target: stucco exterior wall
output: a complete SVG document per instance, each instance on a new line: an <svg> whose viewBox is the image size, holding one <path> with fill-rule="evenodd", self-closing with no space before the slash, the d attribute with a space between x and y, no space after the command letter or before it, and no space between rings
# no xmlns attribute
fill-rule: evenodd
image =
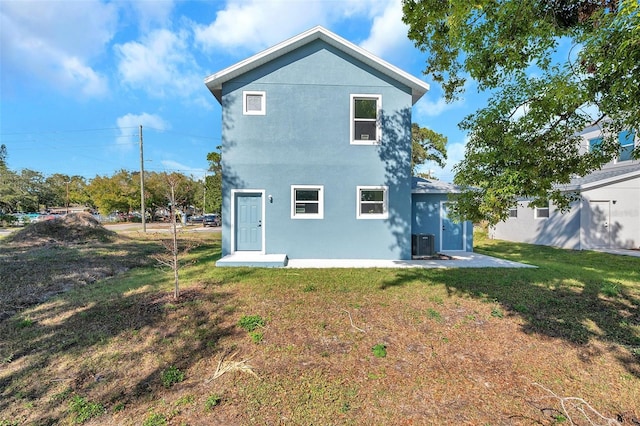
<svg viewBox="0 0 640 426"><path fill-rule="evenodd" d="M580 200L572 204L570 211L563 213L551 206L549 218L534 219L534 210L528 207L528 201L518 202L518 217L508 219L492 228L491 237L511 241L554 246L569 249L619 248L631 249L640 247L640 177L582 190Z"/></svg>
<svg viewBox="0 0 640 426"><path fill-rule="evenodd" d="M588 190L582 192L582 202L581 221L583 225L581 234L582 248L586 249L602 247L621 248L640 248L640 177Z"/></svg>
<svg viewBox="0 0 640 426"><path fill-rule="evenodd" d="M264 211L265 253L285 253L291 258L375 258L406 259L411 257L411 222L410 154L411 90L352 59L321 41L317 40L223 85L223 123L222 146L223 184L223 255L230 254L232 233L230 226L231 189L261 189L268 197ZM350 144L350 94L382 94L382 144L372 146ZM291 185L322 185L324 192L324 217L320 219L291 219ZM389 187L388 219L357 219L357 186L382 185ZM242 115L242 91L264 91L266 95L266 115Z"/></svg>
<svg viewBox="0 0 640 426"><path fill-rule="evenodd" d="M534 208L530 207L528 201L520 201L517 205L517 218L509 218L505 221L499 223L490 230L490 237L510 241L552 246L570 249L580 249L580 203L573 203L569 211L563 213L552 204L549 206L549 218L536 218Z"/></svg>
<svg viewBox="0 0 640 426"><path fill-rule="evenodd" d="M442 234L441 211L442 203L447 202L448 198L448 194L426 194L414 193L412 197L412 234L429 234L434 235L435 239L434 245L437 252L443 248L442 239ZM473 225L471 221L466 221L463 226L464 232L464 242L463 246L465 251L473 252Z"/></svg>

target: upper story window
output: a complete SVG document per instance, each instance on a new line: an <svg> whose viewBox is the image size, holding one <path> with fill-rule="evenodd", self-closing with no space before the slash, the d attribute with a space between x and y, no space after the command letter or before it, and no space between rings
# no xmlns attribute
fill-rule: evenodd
<svg viewBox="0 0 640 426"><path fill-rule="evenodd" d="M589 150L590 152L596 150L598 150L601 144L602 144L603 138L601 137L597 137L595 138L589 139Z"/></svg>
<svg viewBox="0 0 640 426"><path fill-rule="evenodd" d="M517 218L518 216L518 212L517 205L510 208L509 207L508 216L510 218Z"/></svg>
<svg viewBox="0 0 640 426"><path fill-rule="evenodd" d="M632 152L634 148L635 133L631 131L624 131L619 133L618 138L620 145L620 153L617 161L627 161L632 159Z"/></svg>
<svg viewBox="0 0 640 426"><path fill-rule="evenodd" d="M384 186L357 186L357 219L386 219L388 216L388 187Z"/></svg>
<svg viewBox="0 0 640 426"><path fill-rule="evenodd" d="M323 186L303 185L291 185L291 204L292 206L291 219L323 219L324 199L323 192Z"/></svg>
<svg viewBox="0 0 640 426"><path fill-rule="evenodd" d="M632 160L632 153L634 149L635 141L635 133L632 131L623 131L618 134L619 149L619 153L616 159L617 162ZM589 150L591 151L599 149L599 145L602 143L603 139L602 137L597 137L595 138L589 139Z"/></svg>
<svg viewBox="0 0 640 426"><path fill-rule="evenodd" d="M547 205L542 207L536 207L535 209L534 216L536 219L549 218L550 214L549 204L547 202Z"/></svg>
<svg viewBox="0 0 640 426"><path fill-rule="evenodd" d="M381 139L380 117L379 116L381 109L381 95L372 95L367 94L363 95L351 95L350 100L351 104L350 108L351 112L350 139L351 144L371 145L378 144Z"/></svg>
<svg viewBox="0 0 640 426"><path fill-rule="evenodd" d="M243 91L243 115L266 115L266 93L263 91Z"/></svg>

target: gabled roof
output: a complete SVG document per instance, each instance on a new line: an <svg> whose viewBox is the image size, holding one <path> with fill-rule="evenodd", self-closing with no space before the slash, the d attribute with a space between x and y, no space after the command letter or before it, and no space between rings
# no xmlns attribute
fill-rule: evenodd
<svg viewBox="0 0 640 426"><path fill-rule="evenodd" d="M382 73L409 87L412 92L412 103L415 104L429 89L429 84L405 72L352 43L342 38L320 25L274 46L207 77L204 81L207 87L220 103L222 99L222 87L223 83L271 61L315 40L321 40Z"/></svg>
<svg viewBox="0 0 640 426"><path fill-rule="evenodd" d="M414 194L440 194L459 193L462 191L460 187L456 185L442 181L426 179L418 177L412 177L411 187Z"/></svg>

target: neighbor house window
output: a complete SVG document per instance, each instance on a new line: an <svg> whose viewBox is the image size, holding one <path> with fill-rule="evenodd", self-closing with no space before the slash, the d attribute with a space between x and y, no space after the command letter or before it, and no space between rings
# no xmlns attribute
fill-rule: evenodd
<svg viewBox="0 0 640 426"><path fill-rule="evenodd" d="M516 218L518 217L518 213L517 206L512 206L514 207L509 208L508 217L511 218Z"/></svg>
<svg viewBox="0 0 640 426"><path fill-rule="evenodd" d="M534 216L536 219L541 218L549 218L549 206L547 202L547 205L542 207L536 207L535 209Z"/></svg>
<svg viewBox="0 0 640 426"><path fill-rule="evenodd" d="M324 198L323 193L324 193L323 186L303 185L291 185L291 200L292 208L291 217L294 219L323 219Z"/></svg>
<svg viewBox="0 0 640 426"><path fill-rule="evenodd" d="M384 219L388 217L388 187L384 186L359 186L357 189L357 219Z"/></svg>
<svg viewBox="0 0 640 426"><path fill-rule="evenodd" d="M379 115L381 110L381 95L351 95L351 124L350 128L352 144L372 145L380 142L381 138L380 119Z"/></svg>
<svg viewBox="0 0 640 426"><path fill-rule="evenodd" d="M243 91L243 115L266 115L266 93L263 91Z"/></svg>
<svg viewBox="0 0 640 426"><path fill-rule="evenodd" d="M618 137L620 145L620 151L618 161L627 161L632 159L632 153L634 146L635 133L631 131L624 131L619 133Z"/></svg>
<svg viewBox="0 0 640 426"><path fill-rule="evenodd" d="M592 152L599 150L601 145L603 141L603 139L602 137L599 137L595 138L589 139L589 151Z"/></svg>

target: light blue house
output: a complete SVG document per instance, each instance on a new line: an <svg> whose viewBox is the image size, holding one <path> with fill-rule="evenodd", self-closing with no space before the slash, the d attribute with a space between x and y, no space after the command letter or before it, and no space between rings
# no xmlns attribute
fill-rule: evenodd
<svg viewBox="0 0 640 426"><path fill-rule="evenodd" d="M288 259L387 259L400 260L412 258L412 233L431 233L436 250L471 250L471 226L464 224L449 227L440 214L447 209L442 188L412 185L411 168L411 108L430 89L427 84L321 27L316 27L206 78L205 84L222 106L222 166L223 170L222 237L222 259L216 264L231 266L245 265L284 266Z"/></svg>

